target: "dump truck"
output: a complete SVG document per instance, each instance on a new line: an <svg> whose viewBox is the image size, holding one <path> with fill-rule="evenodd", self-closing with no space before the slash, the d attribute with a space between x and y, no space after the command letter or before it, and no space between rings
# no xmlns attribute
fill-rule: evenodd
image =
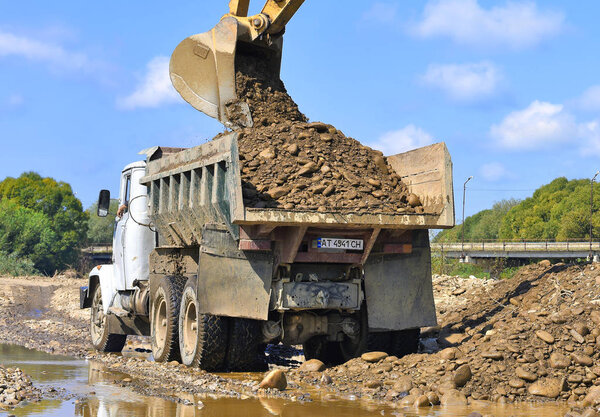
<svg viewBox="0 0 600 417"><path fill-rule="evenodd" d="M146 159L127 165L120 174L119 209L113 240L113 263L97 266L90 272L88 285L80 290L81 308L91 308L90 333L93 346L100 351L121 351L128 335L150 336L155 361L178 361L210 371L245 371L264 368L266 344L302 345L306 359L316 358L328 363L340 363L369 350L382 350L398 356L417 351L420 328L437 325L431 277L429 230L454 227L454 204L451 159L444 142L387 157L388 164L410 193L416 195L424 208L418 212L363 210L312 209L246 206L240 170L240 129L253 126L252 111L235 90L235 63L238 51L255 54L267 60L274 73L279 69L283 27L303 1L293 0L269 0L260 15L247 17L247 1L230 1L230 11L212 31L186 39L174 52L171 63L171 77L176 88L194 107L219 120L231 130L204 144L191 148L152 147L142 152ZM107 216L111 193L101 190L98 203L98 215Z"/></svg>

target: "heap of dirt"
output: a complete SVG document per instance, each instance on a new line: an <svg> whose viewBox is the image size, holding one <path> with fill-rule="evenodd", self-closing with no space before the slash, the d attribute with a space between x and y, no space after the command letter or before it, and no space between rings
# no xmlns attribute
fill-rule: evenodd
<svg viewBox="0 0 600 417"><path fill-rule="evenodd" d="M246 207L257 208L282 208L287 210L356 211L395 213L423 213L424 209L417 196L409 193L407 189L381 152L372 149L345 135L333 126L321 122L310 123L287 92L283 83L274 73L267 61L241 55L236 62L236 87L239 97L248 103L255 127L241 129L239 141L243 194Z"/></svg>
<svg viewBox="0 0 600 417"><path fill-rule="evenodd" d="M6 368L0 365L0 409L16 407L21 402L32 396L34 389L30 378L19 368Z"/></svg>
<svg viewBox="0 0 600 417"><path fill-rule="evenodd" d="M525 267L511 280L490 281L484 285L473 285L469 281L463 293L459 280L444 280L445 288L455 281L456 287L441 290L450 297L467 300L467 303L446 304L440 316L441 328L428 329L422 339L423 353L410 355L401 358L380 356L378 363L358 358L325 371L331 378L332 388L341 390L362 390L364 396L396 402L406 406L421 403L463 404L479 401L508 402L530 400L564 400L583 406L600 406L600 301L600 267L591 265L579 266L551 265L547 260L539 264ZM298 375L307 382L318 383L320 376Z"/></svg>

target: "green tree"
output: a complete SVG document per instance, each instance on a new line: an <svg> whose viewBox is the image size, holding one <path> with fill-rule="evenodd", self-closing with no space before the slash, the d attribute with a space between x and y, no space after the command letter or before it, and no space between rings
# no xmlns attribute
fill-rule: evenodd
<svg viewBox="0 0 600 417"><path fill-rule="evenodd" d="M16 178L8 177L0 183L0 251L13 256L30 259L39 271L49 274L74 264L79 256L79 249L86 236L87 228L87 214L83 212L81 202L75 197L69 184L62 182L58 182L51 178L44 178L33 172L27 172Z"/></svg>
<svg viewBox="0 0 600 417"><path fill-rule="evenodd" d="M86 211L89 217L87 237L87 243L92 244L111 243L112 241L114 227L115 217L118 207L118 199L111 199L109 213L109 215L105 217L101 217L97 216L97 203L92 204Z"/></svg>
<svg viewBox="0 0 600 417"><path fill-rule="evenodd" d="M521 202L515 199L509 199L496 202L491 209L481 211L465 219L464 225L465 231L465 240L470 241L493 240L498 239L500 226L504 217L510 210ZM461 240L462 236L462 229L463 225L459 225L452 229L445 230L437 235L434 242L455 242Z"/></svg>
<svg viewBox="0 0 600 417"><path fill-rule="evenodd" d="M510 210L504 218L500 230L500 238L505 239L551 240L582 239L589 239L590 207L590 180L568 180L564 177L560 177L536 190L532 196ZM600 185L595 184L594 192L596 196L594 203L594 214L592 222L595 236L599 236L600 230Z"/></svg>

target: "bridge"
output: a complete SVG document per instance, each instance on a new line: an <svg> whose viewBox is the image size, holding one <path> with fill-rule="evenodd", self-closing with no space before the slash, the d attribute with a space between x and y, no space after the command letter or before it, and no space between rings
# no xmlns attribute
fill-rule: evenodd
<svg viewBox="0 0 600 417"><path fill-rule="evenodd" d="M600 240L593 241L590 249L590 242L581 240L567 241L490 241L466 242L432 243L431 246L433 252L448 258L463 258L467 261L479 259L501 258L524 259L532 258L549 259L566 259L587 258L592 253L594 262L600 261Z"/></svg>
<svg viewBox="0 0 600 417"><path fill-rule="evenodd" d="M95 244L91 246L85 248L81 250L82 256L91 262L95 264L106 264L111 263L112 259L112 244L109 243L105 244Z"/></svg>

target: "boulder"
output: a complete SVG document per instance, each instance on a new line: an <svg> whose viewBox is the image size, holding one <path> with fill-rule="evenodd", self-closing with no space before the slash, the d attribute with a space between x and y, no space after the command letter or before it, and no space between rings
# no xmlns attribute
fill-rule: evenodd
<svg viewBox="0 0 600 417"><path fill-rule="evenodd" d="M388 356L388 354L384 352L374 351L376 352L368 352L361 355L362 359L367 362L372 363L378 362L384 359Z"/></svg>
<svg viewBox="0 0 600 417"><path fill-rule="evenodd" d="M461 387L465 385L471 378L472 376L472 372L470 367L468 364L464 364L459 367L456 371L454 375L453 380L455 384L457 387Z"/></svg>
<svg viewBox="0 0 600 417"><path fill-rule="evenodd" d="M540 396L548 398L557 398L565 388L566 382L563 378L562 380L555 378L544 378L537 381L530 385L528 389L529 394L534 395Z"/></svg>
<svg viewBox="0 0 600 417"><path fill-rule="evenodd" d="M259 388L263 388L267 389L269 388L273 389L277 389L281 391L287 387L287 380L285 374L282 370L276 369L267 373L262 381L259 386Z"/></svg>
<svg viewBox="0 0 600 417"><path fill-rule="evenodd" d="M463 406L467 405L467 399L464 394L457 390L449 390L442 396L441 401L442 406Z"/></svg>
<svg viewBox="0 0 600 417"><path fill-rule="evenodd" d="M309 372L320 372L326 369L326 365L321 361L317 359L311 359L309 360L304 362L298 369L298 371Z"/></svg>

